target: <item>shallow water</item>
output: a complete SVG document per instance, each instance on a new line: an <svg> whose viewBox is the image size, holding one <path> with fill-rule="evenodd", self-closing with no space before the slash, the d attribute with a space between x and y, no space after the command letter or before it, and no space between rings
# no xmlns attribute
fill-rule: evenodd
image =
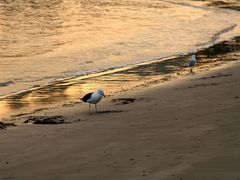
<svg viewBox="0 0 240 180"><path fill-rule="evenodd" d="M143 63L122 68L118 68L111 70L86 76L82 76L66 80L61 81L44 86L40 88L27 91L6 97L0 100L0 117L3 120L10 115L17 115L12 117L13 119L39 111L49 109L47 108L62 106L68 106L80 101L80 97L87 93L95 90L100 87L104 89L107 95L111 95L119 91L128 90L137 86L144 86L151 82L155 79L163 82L178 75L183 75L189 70L186 66L186 64L191 57L191 55L185 55L172 58L160 59L150 63ZM237 37L230 41L225 41L223 42L202 50L196 53L198 68L206 67L206 65L216 62L229 61L235 61L239 60L240 42L240 37ZM238 51L238 54L233 53Z"/></svg>
<svg viewBox="0 0 240 180"><path fill-rule="evenodd" d="M7 0L2 0L0 3L0 96L6 95L42 85L48 83L67 77L71 77L110 68L124 66L141 62L193 51L202 47L208 46L220 40L224 36L228 38L239 33L240 18L238 13L229 11L211 9L201 6L201 2L187 2L155 0L59 0L17 0L13 1Z"/></svg>

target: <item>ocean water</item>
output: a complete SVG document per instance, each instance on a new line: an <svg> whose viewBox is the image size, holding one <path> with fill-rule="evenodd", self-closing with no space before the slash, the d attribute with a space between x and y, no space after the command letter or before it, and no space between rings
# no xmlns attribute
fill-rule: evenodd
<svg viewBox="0 0 240 180"><path fill-rule="evenodd" d="M100 87L104 89L108 95L137 86L142 85L155 78L164 80L174 72L180 72L184 70L184 64L190 56L180 56L204 49L223 40L227 40L240 35L240 24L239 11L227 9L222 9L206 6L206 2L198 1L156 0L24 0L1 0L0 5L0 121L11 120L40 111L61 106L68 106L80 102L79 97ZM209 54L226 53L239 50L239 38L223 46L215 46L205 57L204 53L199 55L198 64L204 63L209 60Z"/></svg>
<svg viewBox="0 0 240 180"><path fill-rule="evenodd" d="M62 79L96 72L116 67L120 67L161 58L181 54L192 52L215 43L224 39L230 38L240 33L240 20L238 11L225 10L206 7L202 2L195 1L159 0L24 0L26 1L18 0L13 1L9 0L2 0L0 3L0 97L53 82Z"/></svg>

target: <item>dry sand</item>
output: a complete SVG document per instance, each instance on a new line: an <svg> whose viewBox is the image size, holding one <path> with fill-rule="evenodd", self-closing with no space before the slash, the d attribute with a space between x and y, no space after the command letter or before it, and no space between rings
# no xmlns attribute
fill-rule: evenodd
<svg viewBox="0 0 240 180"><path fill-rule="evenodd" d="M63 115L69 123L56 125L24 125L10 128L0 131L0 179L120 179L217 179L240 179L240 62L236 61L216 68L208 72L197 72L184 77L151 86L120 93L115 96L105 98L100 104L98 113L88 114L88 105L81 103L76 103L70 106L62 107L56 110L39 112L35 115Z"/></svg>

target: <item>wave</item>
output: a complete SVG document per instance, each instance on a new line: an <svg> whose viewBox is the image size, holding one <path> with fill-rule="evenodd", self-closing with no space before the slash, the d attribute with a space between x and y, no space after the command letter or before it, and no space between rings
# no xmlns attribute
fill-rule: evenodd
<svg viewBox="0 0 240 180"><path fill-rule="evenodd" d="M239 25L236 24L234 24L221 30L217 32L212 36L210 40L205 43L198 44L195 46L198 46L202 48L206 48L215 44L216 44L216 42L220 39L221 35L222 35L229 32L233 30Z"/></svg>

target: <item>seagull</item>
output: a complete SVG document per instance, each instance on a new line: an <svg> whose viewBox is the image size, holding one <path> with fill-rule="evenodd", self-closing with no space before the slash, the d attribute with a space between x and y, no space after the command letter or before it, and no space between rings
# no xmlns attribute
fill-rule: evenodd
<svg viewBox="0 0 240 180"><path fill-rule="evenodd" d="M196 64L196 56L194 55L192 55L192 59L188 62L188 66L190 67L190 71L191 73L193 68Z"/></svg>
<svg viewBox="0 0 240 180"><path fill-rule="evenodd" d="M97 113L97 103L100 102L101 98L102 100L102 96L105 97L104 91L102 89L98 89L98 91L94 93L89 93L85 95L82 99L83 102L85 102L89 103L89 113L90 111L90 104L95 104L95 109Z"/></svg>

